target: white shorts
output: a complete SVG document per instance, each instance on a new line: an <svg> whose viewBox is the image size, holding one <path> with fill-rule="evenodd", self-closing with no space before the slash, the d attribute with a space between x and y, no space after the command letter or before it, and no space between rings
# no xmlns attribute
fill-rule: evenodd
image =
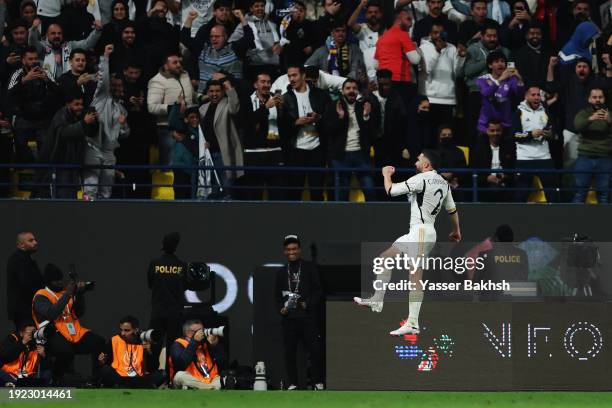
<svg viewBox="0 0 612 408"><path fill-rule="evenodd" d="M428 256L435 245L437 236L434 226L430 224L420 224L411 228L409 233L400 237L393 243L393 247L410 257L415 258Z"/></svg>

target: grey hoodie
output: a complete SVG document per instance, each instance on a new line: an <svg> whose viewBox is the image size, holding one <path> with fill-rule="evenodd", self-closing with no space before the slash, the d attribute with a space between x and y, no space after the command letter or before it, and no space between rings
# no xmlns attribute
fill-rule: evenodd
<svg viewBox="0 0 612 408"><path fill-rule="evenodd" d="M278 32L278 28L276 24L265 17L262 20L250 14L245 17L253 32L255 47L247 52L247 58L251 65L279 65L279 56L273 53L272 48L275 43L279 43L280 39ZM244 29L240 23L230 37L228 41L230 43L240 40L244 35Z"/></svg>

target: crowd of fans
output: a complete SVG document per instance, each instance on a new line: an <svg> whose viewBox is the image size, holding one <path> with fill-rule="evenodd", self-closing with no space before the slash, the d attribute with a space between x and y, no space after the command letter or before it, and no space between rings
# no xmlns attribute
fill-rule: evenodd
<svg viewBox="0 0 612 408"><path fill-rule="evenodd" d="M354 168L366 200L380 199L380 177L374 169L386 164L409 169L423 148L438 149L442 168L470 168L499 170L478 173L479 201L527 201L534 175L538 175L549 203L564 200L583 203L592 184L599 202L608 202L612 167L612 139L607 95L612 75L612 38L610 2L601 0L471 0L395 0L393 5L375 0L214 0L120 0L95 2L47 0L0 0L0 28L3 32L0 59L2 102L0 117L1 163L73 164L69 169L37 168L32 196L76 198L78 189L89 199L116 197L122 185L122 196L147 197L150 172L119 166L155 164L173 167L176 198L300 199L306 182L312 200L348 199L352 174L333 169ZM463 172L445 173L460 200L470 199L471 175ZM9 168L1 168L1 196L8 195ZM535 171L554 169L575 170L574 175ZM217 169L193 172L197 164ZM457 145L469 147L468 161ZM150 155L150 146L157 147L158 154Z"/></svg>

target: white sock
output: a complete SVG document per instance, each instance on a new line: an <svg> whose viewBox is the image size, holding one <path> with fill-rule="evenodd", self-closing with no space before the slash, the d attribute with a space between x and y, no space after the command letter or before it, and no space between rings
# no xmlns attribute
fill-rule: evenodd
<svg viewBox="0 0 612 408"><path fill-rule="evenodd" d="M382 282L381 287L386 288L386 284L390 281L392 274L392 270L386 269L380 274L376 275L374 279ZM382 289L380 290L376 290L374 294L371 299L373 301L384 301L385 294L387 289Z"/></svg>
<svg viewBox="0 0 612 408"><path fill-rule="evenodd" d="M414 327L418 327L418 320L421 306L423 298L423 291L418 290L413 290L409 292L409 314L407 323Z"/></svg>

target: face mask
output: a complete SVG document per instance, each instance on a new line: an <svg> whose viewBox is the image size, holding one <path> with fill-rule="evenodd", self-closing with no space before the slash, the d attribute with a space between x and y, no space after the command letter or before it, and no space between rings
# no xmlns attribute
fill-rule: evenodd
<svg viewBox="0 0 612 408"><path fill-rule="evenodd" d="M455 145L455 143L453 139L451 138L440 139L440 145L444 147L451 147Z"/></svg>

